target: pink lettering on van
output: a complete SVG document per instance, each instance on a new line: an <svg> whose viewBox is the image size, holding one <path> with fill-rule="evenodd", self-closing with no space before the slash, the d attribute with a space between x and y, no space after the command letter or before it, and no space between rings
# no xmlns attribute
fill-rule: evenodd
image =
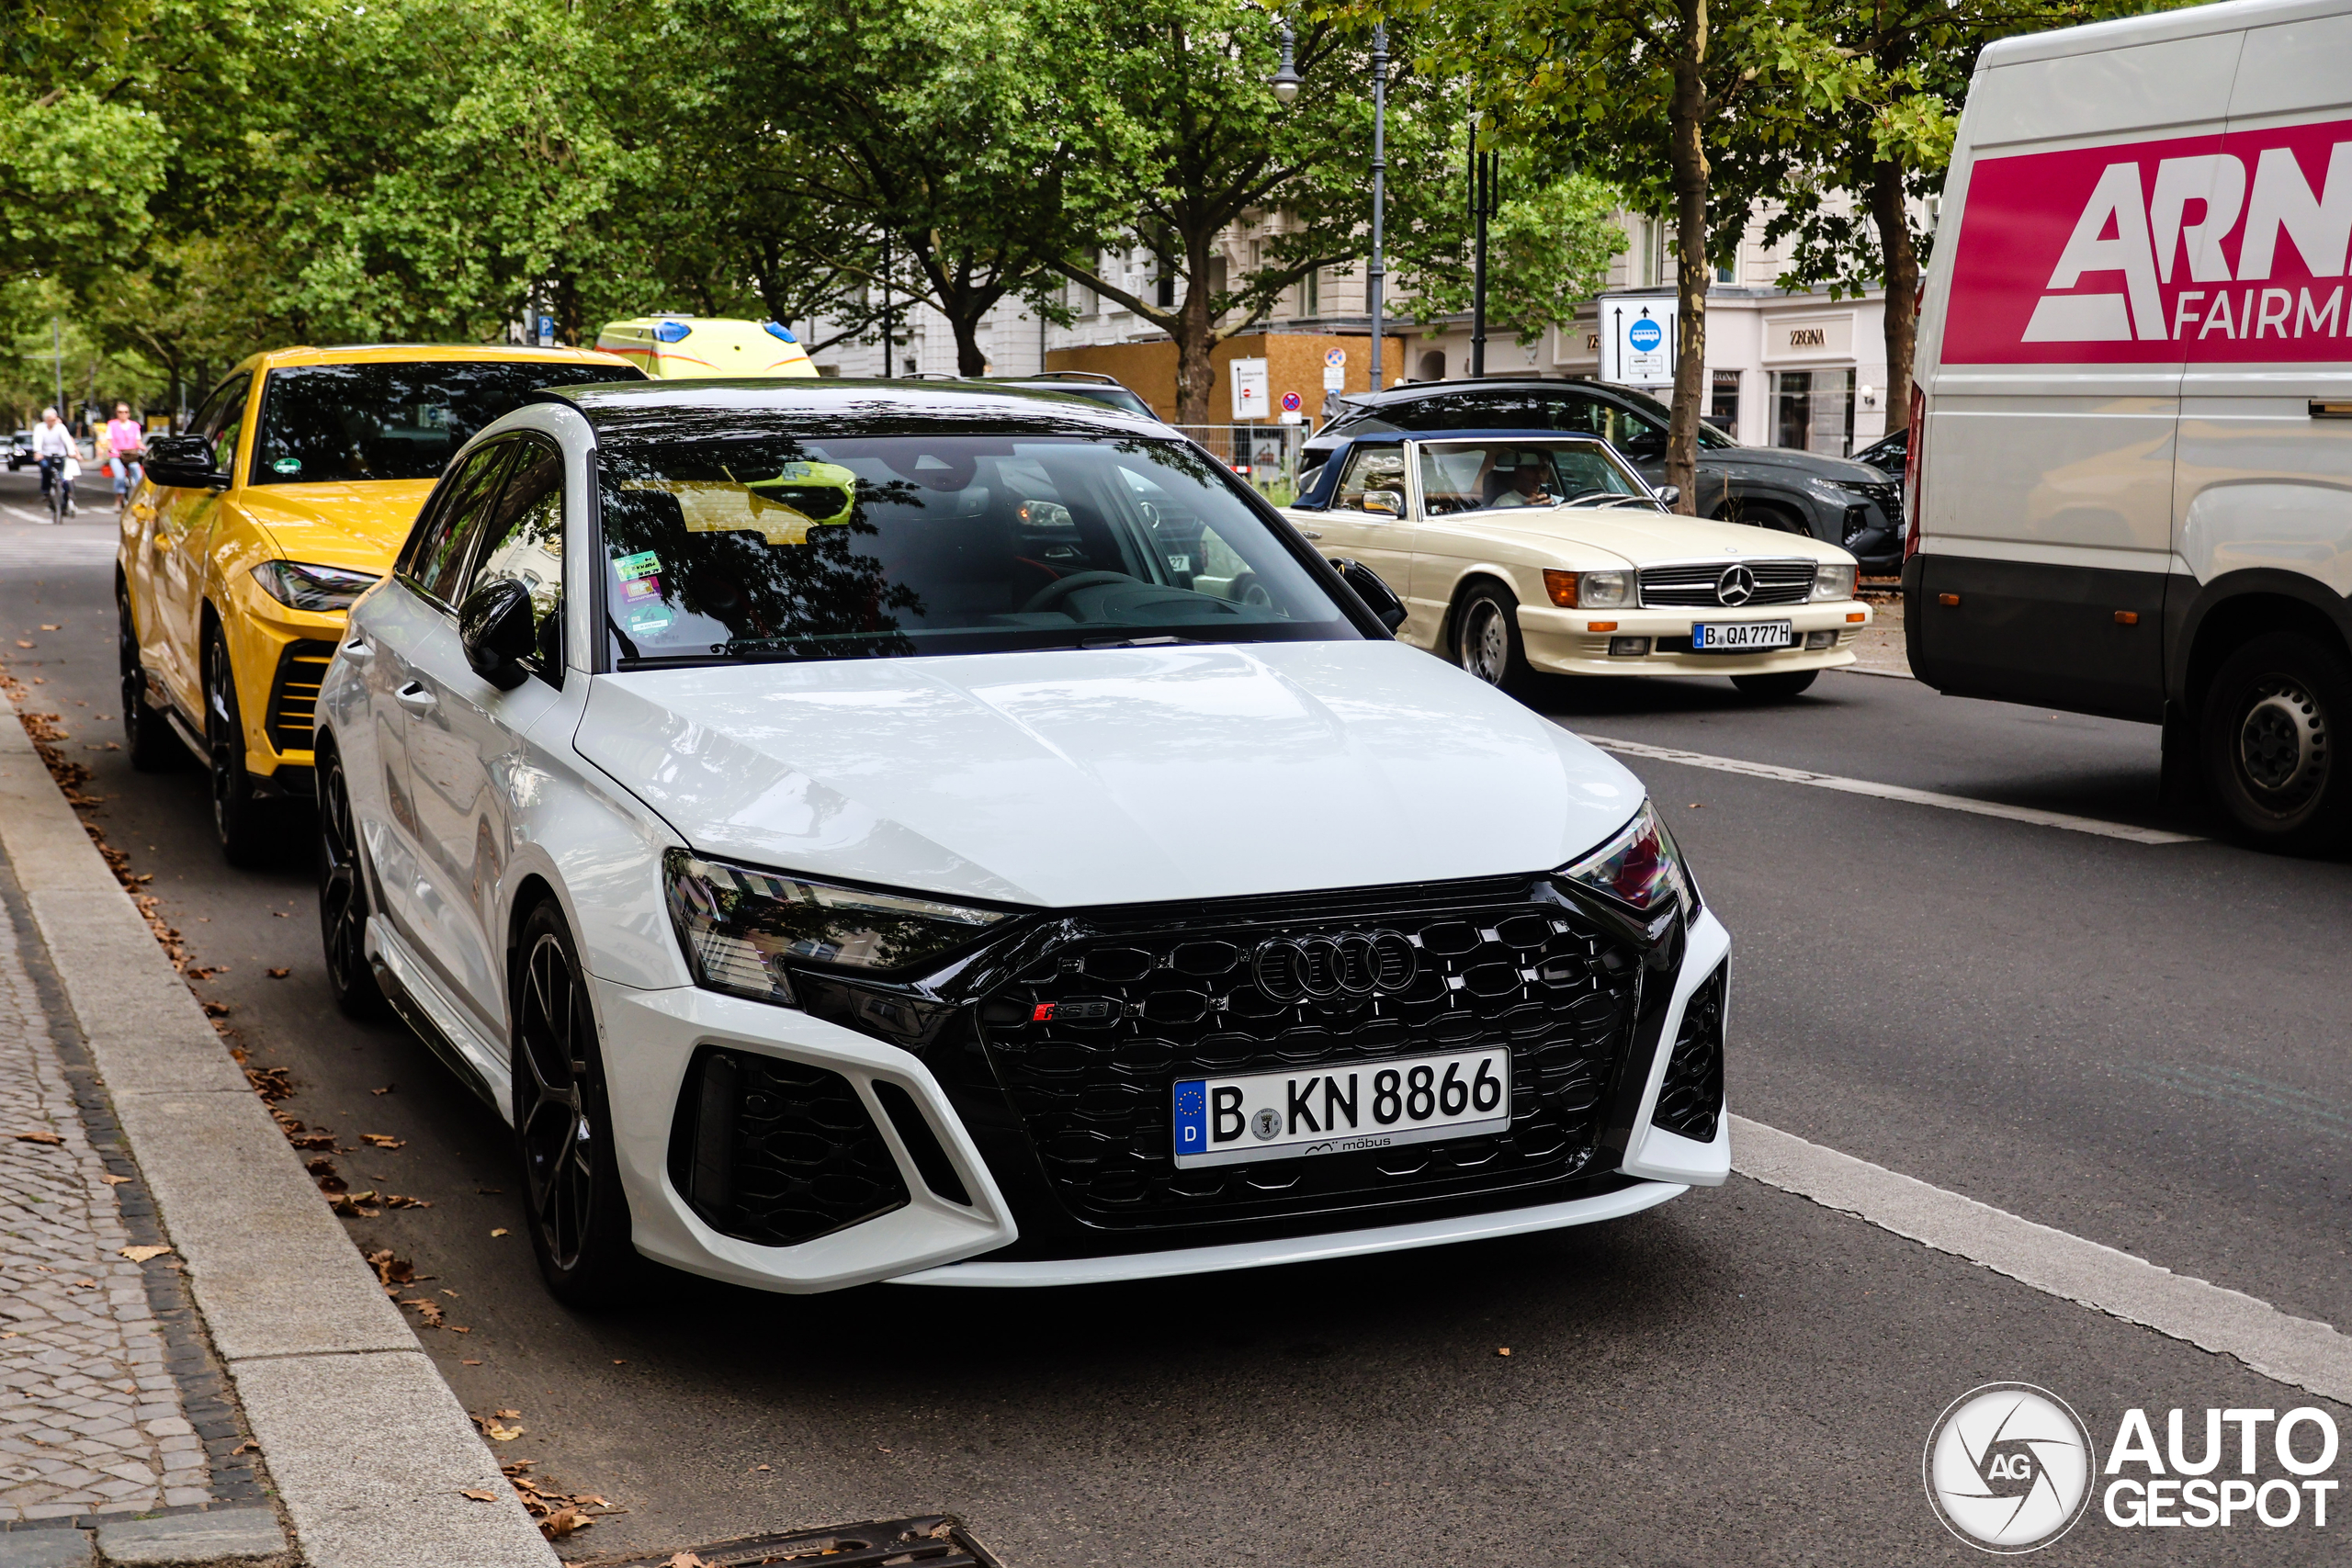
<svg viewBox="0 0 2352 1568"><path fill-rule="evenodd" d="M2352 300L2347 300L2347 251L2352 251L2352 120L1989 159L1973 166L1957 244L1942 356L1945 364L2176 364L2187 361L2341 361L2352 358Z"/></svg>

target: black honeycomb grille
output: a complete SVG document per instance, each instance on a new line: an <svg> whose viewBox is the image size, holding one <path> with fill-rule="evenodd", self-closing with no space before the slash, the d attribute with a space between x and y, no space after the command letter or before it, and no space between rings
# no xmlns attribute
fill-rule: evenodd
<svg viewBox="0 0 2352 1568"><path fill-rule="evenodd" d="M1234 905L1158 920L1100 921L986 998L979 1013L989 1058L1056 1192L1076 1217L1099 1225L1144 1227L1285 1215L1564 1181L1588 1173L1603 1132L1603 1103L1633 1032L1638 954L1536 884L1503 882L1410 901L1305 911ZM1171 1086L1180 1077L1245 1074L1498 1045L1511 1049L1512 1118L1507 1133L1385 1149L1178 1171L1172 1156Z"/></svg>
<svg viewBox="0 0 2352 1568"><path fill-rule="evenodd" d="M266 727L273 746L281 753L311 750L316 702L327 668L338 646L331 641L300 640L290 643L282 650L273 683Z"/></svg>
<svg viewBox="0 0 2352 1568"><path fill-rule="evenodd" d="M846 1078L828 1069L751 1053L704 1048L690 1066L670 1150L673 1180L702 1220L722 1234L767 1247L797 1245L902 1207L910 1201L904 1179L865 1106Z"/></svg>
<svg viewBox="0 0 2352 1568"><path fill-rule="evenodd" d="M1662 1080L1652 1121L1663 1129L1706 1144L1715 1137L1724 1104L1724 1015L1728 969L1721 966L1690 996Z"/></svg>

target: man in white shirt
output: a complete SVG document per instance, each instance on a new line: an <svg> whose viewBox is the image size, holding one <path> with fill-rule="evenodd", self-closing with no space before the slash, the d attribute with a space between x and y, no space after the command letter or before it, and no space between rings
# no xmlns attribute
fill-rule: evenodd
<svg viewBox="0 0 2352 1568"><path fill-rule="evenodd" d="M33 448L42 477L42 495L48 497L53 484L61 481L66 458L76 455L76 446L70 428L63 423L54 407L44 408L41 423L33 434ZM72 515L70 496L65 514Z"/></svg>

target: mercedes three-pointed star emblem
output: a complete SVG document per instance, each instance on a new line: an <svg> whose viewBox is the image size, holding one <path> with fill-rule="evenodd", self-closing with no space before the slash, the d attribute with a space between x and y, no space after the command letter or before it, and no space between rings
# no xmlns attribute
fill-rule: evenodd
<svg viewBox="0 0 2352 1568"><path fill-rule="evenodd" d="M1755 595L1757 585L1753 572L1746 565L1735 563L1724 570L1718 580L1715 590L1718 603L1725 607L1738 607L1747 604Z"/></svg>

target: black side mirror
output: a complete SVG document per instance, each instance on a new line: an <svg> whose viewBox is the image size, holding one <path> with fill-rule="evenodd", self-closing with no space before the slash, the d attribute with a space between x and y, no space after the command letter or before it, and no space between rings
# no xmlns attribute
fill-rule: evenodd
<svg viewBox="0 0 2352 1568"><path fill-rule="evenodd" d="M469 594L459 612L459 638L470 668L500 690L511 690L523 682L528 672L523 662L536 652L537 638L532 603L526 587L514 579L497 579L480 587Z"/></svg>
<svg viewBox="0 0 2352 1568"><path fill-rule="evenodd" d="M1404 604L1371 569L1359 561L1334 558L1330 562L1347 585L1387 630L1393 633L1408 619L1408 610Z"/></svg>
<svg viewBox="0 0 2352 1568"><path fill-rule="evenodd" d="M145 468L148 478L157 485L186 488L226 488L229 477L216 468L211 446L201 434L156 435L149 439Z"/></svg>

